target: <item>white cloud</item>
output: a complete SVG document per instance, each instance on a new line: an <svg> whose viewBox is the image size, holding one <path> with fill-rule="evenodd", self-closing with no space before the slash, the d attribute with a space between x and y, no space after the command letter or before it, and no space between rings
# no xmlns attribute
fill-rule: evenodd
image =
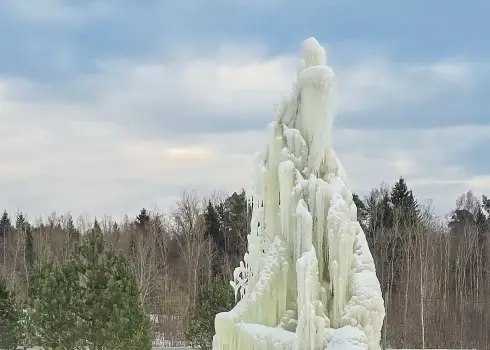
<svg viewBox="0 0 490 350"><path fill-rule="evenodd" d="M291 56L269 57L262 48L227 45L216 52L203 54L186 49L169 61L162 62L155 58L144 62L121 61L104 63L97 74L82 76L65 86L49 86L13 79L0 81L0 190L9 210L24 209L33 217L50 211L114 215L118 217L126 213L136 213L141 206L150 206L154 202L164 207L184 188L237 190L249 185L252 169L252 154L263 146L265 131L235 131L225 133L213 132L221 123L238 124L254 119L265 125L273 117L272 112L282 93L287 92L294 77L296 60ZM440 155L457 151L487 137L490 127L465 127L425 130L335 129L334 143L355 190L362 191L378 185L382 180L392 182L402 173L421 197L434 197L439 210L448 210L459 193L471 187L484 192L488 187L488 176L468 173L454 160L454 164L447 163ZM369 111L374 114L383 111L384 106L400 108L442 97L450 91L465 91L471 87L475 72L465 62L439 63L415 67L393 65L385 59L366 58L351 66L337 69L342 96L340 103L340 111Z"/></svg>

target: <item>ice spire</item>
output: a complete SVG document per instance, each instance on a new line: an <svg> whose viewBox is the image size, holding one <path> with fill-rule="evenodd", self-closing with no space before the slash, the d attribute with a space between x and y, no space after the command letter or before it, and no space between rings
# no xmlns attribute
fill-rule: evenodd
<svg viewBox="0 0 490 350"><path fill-rule="evenodd" d="M278 107L266 151L257 158L256 175L251 201L253 205L251 228L248 238L248 251L242 264L236 269L232 285L240 300L232 310L216 316L213 348L222 350L281 349L378 349L385 312L379 283L376 277L374 263L363 232L357 220L357 213L342 165L331 147L335 94L335 75L327 63L326 50L313 38L305 40L295 83L289 97Z"/></svg>

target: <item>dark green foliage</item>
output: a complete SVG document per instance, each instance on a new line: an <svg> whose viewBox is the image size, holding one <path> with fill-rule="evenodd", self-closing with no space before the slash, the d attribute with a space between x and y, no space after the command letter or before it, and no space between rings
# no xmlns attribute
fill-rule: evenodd
<svg viewBox="0 0 490 350"><path fill-rule="evenodd" d="M209 201L205 215L204 215L206 227L206 236L211 238L217 249L221 252L225 250L225 242L223 234L221 229L219 220L218 215L214 207L210 201ZM211 268L213 276L215 276L221 272L221 267L222 265L220 259L213 259Z"/></svg>
<svg viewBox="0 0 490 350"><path fill-rule="evenodd" d="M368 213L366 207L364 203L359 197L357 194L353 193L353 201L356 206L357 210L357 218L361 225L361 226L365 232L366 230L366 226L365 224L368 217Z"/></svg>
<svg viewBox="0 0 490 350"><path fill-rule="evenodd" d="M102 230L98 221L96 217L94 220L93 228L92 226L91 233L94 235L102 235Z"/></svg>
<svg viewBox="0 0 490 350"><path fill-rule="evenodd" d="M380 189L373 189L370 194L366 197L364 206L366 211L365 228L366 228L365 233L371 251L373 250L380 232L384 232L387 230L392 228L393 218L393 211L388 190L385 187Z"/></svg>
<svg viewBox="0 0 490 350"><path fill-rule="evenodd" d="M475 216L473 213L466 209L462 208L463 209L458 209L454 210L451 216L451 220L448 224L452 234L457 236L460 235L464 235L467 230L471 227L475 227L477 223ZM480 218L477 220L481 220L481 217L481 216L477 214Z"/></svg>
<svg viewBox="0 0 490 350"><path fill-rule="evenodd" d="M211 238L215 248L219 257L227 257L227 264L237 265L239 261L243 256L246 246L246 237L248 233L248 225L250 221L250 216L251 210L249 210L246 195L244 190L239 193L235 192L221 203L214 205L209 201L204 215L206 227L206 235ZM224 262L218 259L214 259L212 268L214 277L225 272L223 270ZM226 276L228 279L232 276Z"/></svg>
<svg viewBox="0 0 490 350"><path fill-rule="evenodd" d="M76 228L74 224L73 219L71 215L69 215L67 220L66 227L67 232L70 242L73 243L78 242L80 238L80 233Z"/></svg>
<svg viewBox="0 0 490 350"><path fill-rule="evenodd" d="M35 279L35 284L33 283L31 295L36 298L31 301L32 309L30 313L31 340L35 344L50 349L81 349L83 344L80 339L82 335L77 328L77 310L80 306L81 302L79 293L77 291L78 284L76 279L77 275L74 265L68 264L66 266L56 265L50 262L42 266Z"/></svg>
<svg viewBox="0 0 490 350"><path fill-rule="evenodd" d="M220 248L224 248L224 240L222 234L219 220L218 215L213 205L209 200L205 215L206 229L206 235L212 238L213 242Z"/></svg>
<svg viewBox="0 0 490 350"><path fill-rule="evenodd" d="M121 233L121 231L117 223L115 221L112 226L112 234L116 235L120 235Z"/></svg>
<svg viewBox="0 0 490 350"><path fill-rule="evenodd" d="M30 226L26 219L24 215L21 212L17 215L15 227L18 231L25 232L27 228L28 227Z"/></svg>
<svg viewBox="0 0 490 350"><path fill-rule="evenodd" d="M214 324L216 314L225 311L229 311L235 304L233 292L228 281L221 279L217 279L199 293L197 297L195 306L190 315L190 319L188 331L186 335L192 346L198 349L212 349L212 338L215 333Z"/></svg>
<svg viewBox="0 0 490 350"><path fill-rule="evenodd" d="M4 280L0 279L0 349L9 350L17 349L18 346L22 345L24 338L24 330L21 322L22 318L22 311L17 305L13 294L8 289Z"/></svg>
<svg viewBox="0 0 490 350"><path fill-rule="evenodd" d="M6 210L5 210L1 216L0 219L0 237L5 237L7 234L11 229L11 222L8 214Z"/></svg>
<svg viewBox="0 0 490 350"><path fill-rule="evenodd" d="M148 232L150 222L151 218L149 214L145 208L142 208L140 212L136 219L135 223L137 228L143 232L145 233Z"/></svg>
<svg viewBox="0 0 490 350"><path fill-rule="evenodd" d="M49 263L42 267L40 274L36 280L35 299L33 303L32 324L37 333L34 337L37 345L55 349L83 349L87 346L91 349L117 349L140 350L151 349L152 336L150 322L139 301L139 295L136 281L130 270L127 262L122 255L107 247L102 235L94 223L94 227L75 249L70 260L60 265Z"/></svg>
<svg viewBox="0 0 490 350"><path fill-rule="evenodd" d="M409 190L405 181L403 177L400 177L393 187L391 191L390 198L393 207L395 218L402 227L403 228L411 228L418 221L419 213L418 204L416 200L413 195L412 190Z"/></svg>
<svg viewBox="0 0 490 350"><path fill-rule="evenodd" d="M372 254L384 254L380 258L389 262L388 268L390 272L389 287L392 291L397 288L404 266L409 258L416 239L416 234L420 220L419 206L412 192L408 187L402 176L391 188L383 186L378 189L373 189L363 202L354 194L353 199L358 209L358 218L365 232L367 241ZM383 270L385 266L380 266L379 270L384 278ZM384 284L381 288L387 288Z"/></svg>
<svg viewBox="0 0 490 350"><path fill-rule="evenodd" d="M25 233L25 261L27 272L30 276L32 274L35 264L35 258L36 260L35 253L33 243L33 238L32 229L30 225L29 224L26 228Z"/></svg>

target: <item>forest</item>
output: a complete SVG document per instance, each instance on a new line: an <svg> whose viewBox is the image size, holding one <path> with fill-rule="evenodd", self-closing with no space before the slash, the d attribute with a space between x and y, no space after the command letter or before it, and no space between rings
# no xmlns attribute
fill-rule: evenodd
<svg viewBox="0 0 490 350"><path fill-rule="evenodd" d="M139 298L147 313L157 316L156 332L176 344L185 340L189 325L189 317L201 292L215 280L229 280L245 254L251 211L244 190L229 194L221 192L202 194L194 191L184 192L169 212L163 213L143 208L135 217L128 216L121 222L115 222L108 217L97 218L93 222L86 219L52 213L47 220L30 220L27 213L2 213L0 220L0 277L15 294L15 298L21 303L28 298L31 272L46 262L60 264L69 259L76 242L87 233L99 233L107 243L125 255L136 278ZM358 209L358 218L364 230L375 262L387 310L382 342L385 347L402 348L419 347L424 343L426 347L453 348L490 348L490 332L487 326L490 320L490 200L487 196L477 197L470 191L455 199L454 209L444 218L438 217L430 204L420 203L401 176L392 186L383 184L378 188L372 189L363 199L354 193L354 200Z"/></svg>

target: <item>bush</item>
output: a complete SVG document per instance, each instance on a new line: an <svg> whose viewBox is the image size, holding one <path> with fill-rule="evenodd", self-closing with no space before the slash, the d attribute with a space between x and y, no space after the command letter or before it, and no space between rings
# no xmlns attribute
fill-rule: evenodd
<svg viewBox="0 0 490 350"><path fill-rule="evenodd" d="M34 300L32 304L31 321L37 346L54 349L105 349L150 350L152 345L151 323L139 300L139 294L135 277L130 271L128 263L122 255L107 247L101 234L90 233L75 249L70 259L59 265L49 263L42 266L34 288Z"/></svg>
<svg viewBox="0 0 490 350"><path fill-rule="evenodd" d="M188 331L186 335L192 346L202 350L212 349L212 339L215 332L214 324L216 313L230 310L234 305L234 295L229 282L221 279L217 279L198 294L195 306L190 315L190 321Z"/></svg>
<svg viewBox="0 0 490 350"><path fill-rule="evenodd" d="M22 310L17 305L13 294L8 289L4 280L0 279L0 349L7 350L17 349L18 346L23 345L24 331L22 324Z"/></svg>

